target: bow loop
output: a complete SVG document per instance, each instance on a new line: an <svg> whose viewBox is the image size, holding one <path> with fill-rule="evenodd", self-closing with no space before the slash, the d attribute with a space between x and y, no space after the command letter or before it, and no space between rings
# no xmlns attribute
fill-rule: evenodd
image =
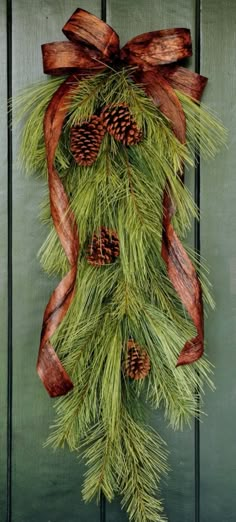
<svg viewBox="0 0 236 522"><path fill-rule="evenodd" d="M119 37L115 31L107 24L90 13L82 9L77 9L63 27L62 31L70 41L68 42L53 42L42 45L43 65L44 73L52 75L61 75L92 70L99 71L104 69L106 63L116 58L119 54Z"/></svg>
<svg viewBox="0 0 236 522"><path fill-rule="evenodd" d="M55 42L42 45L43 65L44 73L55 76L56 75L67 75L78 72L93 70L99 72L105 68L105 63L103 66L100 62L101 58L101 52L95 49L89 49L84 46L70 42Z"/></svg>
<svg viewBox="0 0 236 522"><path fill-rule="evenodd" d="M62 30L69 40L76 43L82 43L93 48L100 51L102 59L110 59L119 53L119 37L115 31L106 23L92 14L82 9L77 9L64 26Z"/></svg>
<svg viewBox="0 0 236 522"><path fill-rule="evenodd" d="M129 41L121 50L121 58L127 63L131 65L137 65L145 69L154 67L159 65L172 63L183 59L192 55L192 45L190 31L189 29L181 28L175 28L145 33L139 35Z"/></svg>

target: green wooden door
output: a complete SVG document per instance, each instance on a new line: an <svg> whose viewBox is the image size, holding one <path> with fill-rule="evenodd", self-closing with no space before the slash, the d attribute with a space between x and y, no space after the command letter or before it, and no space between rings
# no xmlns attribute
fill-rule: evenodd
<svg viewBox="0 0 236 522"><path fill-rule="evenodd" d="M0 316L1 338L0 367L0 520L7 522L124 522L128 519L120 509L118 501L106 506L82 505L80 494L83 470L75 456L66 451L54 453L43 447L53 415L52 403L37 377L35 369L42 314L51 290L55 285L41 271L36 255L46 233L38 222L39 204L45 188L40 180L26 179L16 163L18 132L11 129L11 118L7 111L7 97L43 77L40 45L45 42L61 39L60 29L76 7L84 8L99 16L106 14L107 20L121 36L122 43L138 33L162 28L183 26L191 28L195 52L189 67L197 68L210 79L204 100L213 110L218 112L230 131L229 150L224 152L211 164L201 162L195 172L188 173L187 182L201 202L202 217L200 231L201 251L211 266L211 278L215 288L216 312L210 314L206 326L207 350L216 367L215 378L217 389L215 393L206 393L204 408L208 416L182 433L174 433L165 425L161 412L154 416L153 422L169 444L171 473L162 490L169 522L232 522L236 520L236 501L234 492L236 484L235 403L236 390L234 376L236 364L235 338L236 280L236 220L234 199L236 195L236 178L234 170L235 152L234 139L236 127L236 56L235 52L236 32L236 4L234 0L156 0L80 0L79 4L74 0L0 0L0 41L1 45L0 106L1 123L0 130L1 179L0 206L1 290L0 294L1 312Z"/></svg>

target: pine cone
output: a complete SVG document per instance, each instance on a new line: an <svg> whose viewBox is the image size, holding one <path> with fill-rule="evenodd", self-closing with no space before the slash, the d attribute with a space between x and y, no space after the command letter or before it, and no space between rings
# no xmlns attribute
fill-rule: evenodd
<svg viewBox="0 0 236 522"><path fill-rule="evenodd" d="M87 259L90 264L95 266L99 266L112 263L116 260L120 253L119 244L119 240L117 235L115 231L110 230L105 227L101 227L99 234L94 234L92 241L88 249Z"/></svg>
<svg viewBox="0 0 236 522"><path fill-rule="evenodd" d="M117 140L122 142L125 145L131 146L141 141L142 137L142 131L138 128L136 123L134 119L129 110L129 107L125 103L117 105L109 105L105 106L101 114L101 118L103 119L103 123L108 132Z"/></svg>
<svg viewBox="0 0 236 522"><path fill-rule="evenodd" d="M97 157L101 143L105 133L105 129L102 122L101 117L94 115L88 121L84 121L81 125L77 125L71 128L70 135L70 149L76 162L82 166L90 166L93 164Z"/></svg>
<svg viewBox="0 0 236 522"><path fill-rule="evenodd" d="M139 380L145 378L149 374L151 366L150 363L150 359L146 351L142 348L132 339L130 339L127 344L127 350L128 350L126 359L124 365L124 372L126 376L132 378L130 379Z"/></svg>

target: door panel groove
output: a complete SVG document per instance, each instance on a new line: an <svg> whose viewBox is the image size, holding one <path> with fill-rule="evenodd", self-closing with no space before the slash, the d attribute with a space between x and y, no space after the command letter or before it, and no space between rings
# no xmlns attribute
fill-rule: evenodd
<svg viewBox="0 0 236 522"><path fill-rule="evenodd" d="M106 499L104 494L102 491L100 499L100 522L106 522ZM107 20L107 0L101 0L101 18L105 23Z"/></svg>
<svg viewBox="0 0 236 522"><path fill-rule="evenodd" d="M7 169L8 177L8 182L7 186L8 194L8 204L7 208L8 218L8 237L7 258L8 280L7 284L8 304L8 318L7 322L8 336L8 340L7 379L8 377L7 384L7 503L6 522L11 522L12 508L12 167L13 163L12 142L12 114L11 110L12 90L12 0L7 0L7 84L7 98L8 102L7 125L7 155L8 165Z"/></svg>
<svg viewBox="0 0 236 522"><path fill-rule="evenodd" d="M106 22L107 20L107 0L101 0L101 16L102 20Z"/></svg>
<svg viewBox="0 0 236 522"><path fill-rule="evenodd" d="M194 473L195 505L195 522L200 522L200 418L195 418L194 427ZM201 0L196 0L195 21L195 69L196 73L200 74L201 66ZM201 200L200 202L200 175L201 167L199 149L197 146L195 153L195 166L194 189L194 199L197 206L200 209ZM197 255L200 255L201 251L200 236L200 221L196 219L194 221L194 249ZM197 398L197 410L200 411L200 400ZM196 394L199 398L199 389L197 386Z"/></svg>
<svg viewBox="0 0 236 522"><path fill-rule="evenodd" d="M100 522L106 522L106 499L104 494L102 492L100 500Z"/></svg>

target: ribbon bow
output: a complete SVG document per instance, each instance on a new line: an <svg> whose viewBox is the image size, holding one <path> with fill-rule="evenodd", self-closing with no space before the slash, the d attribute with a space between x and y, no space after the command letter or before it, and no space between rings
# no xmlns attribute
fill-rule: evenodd
<svg viewBox="0 0 236 522"><path fill-rule="evenodd" d="M182 106L174 91L176 88L199 101L208 79L180 66L176 62L192 55L192 48L190 30L183 28L168 29L141 34L132 39L120 50L119 38L116 32L104 22L85 10L77 9L62 29L69 41L49 43L42 45L44 73L52 75L69 75L53 96L46 111L44 121L44 130L47 160L51 215L61 243L70 264L70 270L62 280L52 294L45 310L43 321L37 366L37 371L47 390L51 396L63 395L73 388L71 380L50 343L50 339L64 317L74 297L79 249L79 235L74 217L69 205L69 200L54 165L56 150L68 109L68 102L78 81L87 74L95 74L110 65L116 66L117 62L127 66L135 66L134 80L141 85L147 94L170 121L174 133L181 143L185 143L186 135L186 122ZM191 363L199 359L204 351L202 290L194 267L172 226L171 221L174 210L166 190L163 201L163 231L162 256L166 264L169 277L178 295L195 325L197 333L196 337L186 343L179 356L177 366Z"/></svg>

